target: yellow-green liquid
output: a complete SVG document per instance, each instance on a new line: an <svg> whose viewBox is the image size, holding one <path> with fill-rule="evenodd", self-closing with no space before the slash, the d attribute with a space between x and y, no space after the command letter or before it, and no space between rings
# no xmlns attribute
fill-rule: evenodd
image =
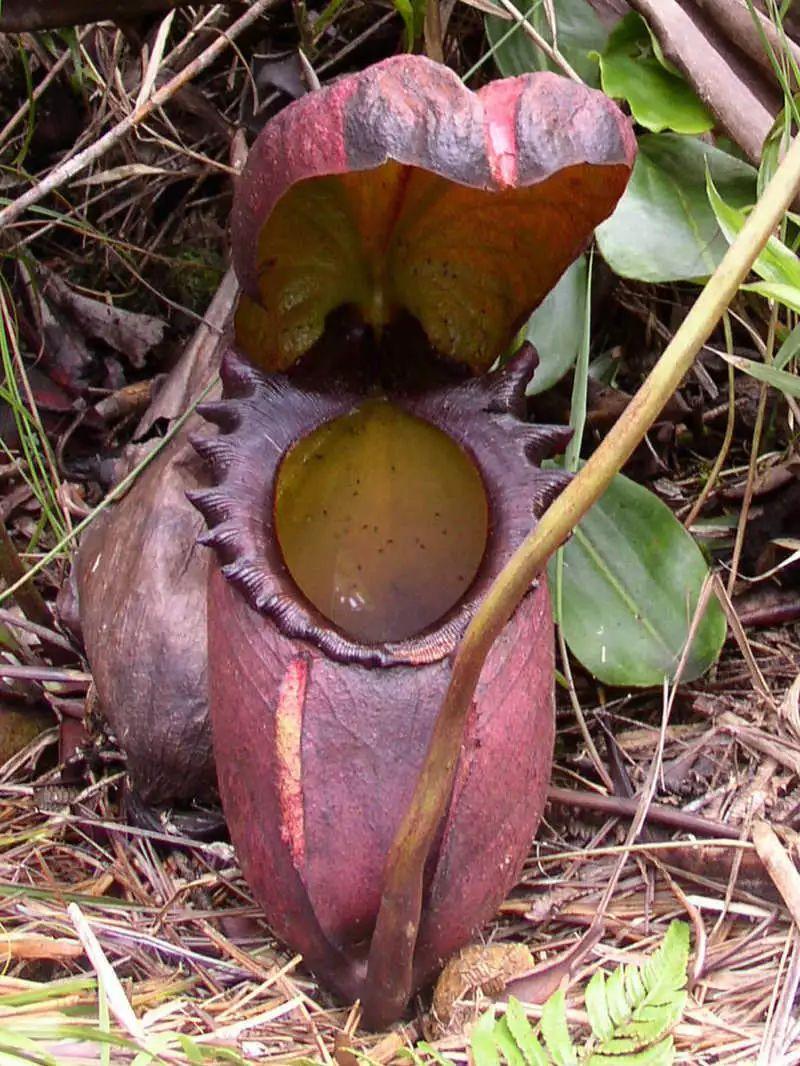
<svg viewBox="0 0 800 1066"><path fill-rule="evenodd" d="M353 413L325 424L295 445L284 459L278 474L275 499L275 528L284 560L296 584L312 604L344 633L366 643L402 640L419 635L459 602L476 575L485 550L489 518L485 491L478 469L464 451L444 432L383 400L371 400Z"/></svg>

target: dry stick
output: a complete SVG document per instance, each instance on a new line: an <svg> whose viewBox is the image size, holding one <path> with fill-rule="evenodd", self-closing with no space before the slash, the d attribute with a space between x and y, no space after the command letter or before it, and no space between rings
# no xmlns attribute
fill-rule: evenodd
<svg viewBox="0 0 800 1066"><path fill-rule="evenodd" d="M636 799L636 805L623 847L615 862L602 896L596 908L588 929L579 942L582 946L580 958L598 941L604 929L606 913L615 892L624 867L647 818L652 802L661 769L667 730L676 692L698 628L712 595L713 583L708 576L702 587L679 662L671 693L665 677L662 715L657 745L646 781L641 793Z"/></svg>
<svg viewBox="0 0 800 1066"><path fill-rule="evenodd" d="M37 101L54 79L72 58L72 51L66 48L63 53L48 71L30 95L25 100L14 114L0 131L0 146L4 143L9 135L28 112L32 105ZM78 35L78 43L80 44L89 31L85 30Z"/></svg>
<svg viewBox="0 0 800 1066"><path fill-rule="evenodd" d="M567 647L562 628L559 624L557 636L558 646L565 677L567 682L568 696L586 748L596 773L610 795L614 793L614 784L600 756L590 732L576 691Z"/></svg>
<svg viewBox="0 0 800 1066"><path fill-rule="evenodd" d="M0 662L0 678L69 684L88 686L92 680L92 675L81 671L69 670L64 670L54 667L39 665L30 666L24 665L7 664Z"/></svg>
<svg viewBox="0 0 800 1066"><path fill-rule="evenodd" d="M487 653L546 562L604 491L635 449L685 375L800 187L800 137L796 138L769 185L651 373L595 453L547 511L500 573L476 612L458 648L449 685L413 795L387 856L385 886L371 947L364 995L365 1015L370 1025L394 1019L407 1003L412 985L413 953L420 922L424 867L449 800L462 742L464 724Z"/></svg>
<svg viewBox="0 0 800 1066"><path fill-rule="evenodd" d="M42 625L26 619L20 619L10 611L0 608L0 625L33 633L39 640L58 647L75 657L77 653L71 642L48 625Z"/></svg>
<svg viewBox="0 0 800 1066"><path fill-rule="evenodd" d="M664 683L663 708L657 745L648 775L638 800L638 806L625 838L625 848L630 849L637 839L643 827L654 796L662 764L667 732L675 697L698 629L712 597L714 585L713 578L709 573L703 583L676 670L671 693L666 677ZM628 860L628 851L623 851L615 864L592 921L592 927L604 923L607 910L611 902L624 867Z"/></svg>
<svg viewBox="0 0 800 1066"><path fill-rule="evenodd" d="M739 53L730 41L711 24L702 22L695 7L684 0L629 0L631 7L642 15L659 41L666 57L682 71L703 102L716 116L722 125L757 166L760 160L764 141L783 102L771 80Z"/></svg>
<svg viewBox="0 0 800 1066"><path fill-rule="evenodd" d="M550 45L538 32L511 0L498 0L498 2L511 16L519 25L522 30L551 61L560 67L564 74L580 84L583 84L583 80L572 67L556 47Z"/></svg>
<svg viewBox="0 0 800 1066"><path fill-rule="evenodd" d="M764 45L764 39L778 57L785 49L792 54L796 62L800 63L800 46L779 31L767 15L753 8L749 10L746 1L738 0L695 0L698 7L709 16L726 37L771 75L773 70L769 54Z"/></svg>
<svg viewBox="0 0 800 1066"><path fill-rule="evenodd" d="M706 482L691 509L684 522L684 526L687 530L691 528L699 516L709 496L715 487L721 471L729 452L733 439L735 424L736 407L735 400L735 377L733 365L728 362L728 411L723 441L719 452L714 462ZM726 346L730 355L732 348L729 318L726 314L724 319L726 326Z"/></svg>
<svg viewBox="0 0 800 1066"><path fill-rule="evenodd" d="M794 1020L794 1013L793 1009L800 980L800 936L796 928L787 940L787 953L791 951L791 956L780 991L775 987L774 1008L772 1003L769 1024L766 1028L758 1066L769 1066L770 1063L779 1062L782 1051L790 1047L791 1035L790 1026Z"/></svg>
<svg viewBox="0 0 800 1066"><path fill-rule="evenodd" d="M425 8L424 27L424 37L427 56L440 63L444 62L443 42L444 36L440 5L440 0L427 0Z"/></svg>
<svg viewBox="0 0 800 1066"><path fill-rule="evenodd" d="M628 819L636 815L641 801L636 797L626 797L552 786L547 791L548 802L567 807L599 812L600 814ZM674 808L651 803L647 813L649 822L672 829L701 836L739 838L738 831L725 824Z"/></svg>
<svg viewBox="0 0 800 1066"><path fill-rule="evenodd" d="M754 493L768 394L768 386L762 382L760 386L757 410L753 433L746 485L738 523L726 589L729 597L733 595L743 548L749 514ZM770 316L767 344L764 353L765 362L772 363L777 317L777 304L773 303Z"/></svg>
<svg viewBox="0 0 800 1066"><path fill-rule="evenodd" d="M725 614L731 633L737 644L750 673L754 690L769 704L775 705L768 685L758 664L746 633L737 612L725 587L720 578L719 573L714 573L714 581L717 598Z"/></svg>
<svg viewBox="0 0 800 1066"><path fill-rule="evenodd" d="M178 90L211 65L233 40L252 24L267 10L277 4L279 0L255 0L251 7L193 61L156 91L151 97L127 115L116 125L91 145L59 166L34 186L0 211L0 230L18 220L27 209L70 180L116 145L139 124L172 98Z"/></svg>
<svg viewBox="0 0 800 1066"><path fill-rule="evenodd" d="M797 927L800 928L800 874L796 868L793 861L775 832L766 821L757 820L752 827L752 839L757 852L769 875L773 881Z"/></svg>

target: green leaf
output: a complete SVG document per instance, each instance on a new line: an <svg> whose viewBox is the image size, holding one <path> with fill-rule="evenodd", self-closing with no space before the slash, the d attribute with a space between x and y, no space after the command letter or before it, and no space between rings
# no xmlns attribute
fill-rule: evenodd
<svg viewBox="0 0 800 1066"><path fill-rule="evenodd" d="M622 475L617 475L608 490L587 514L563 549L562 615L560 620L567 644L582 664L604 683L623 686L653 686L673 677L688 635L689 627L707 569L701 550L664 503L653 494ZM726 636L725 616L715 599L711 601L699 626L681 678L686 682L699 676L716 660ZM549 563L550 585L555 588L555 556Z"/></svg>
<svg viewBox="0 0 800 1066"><path fill-rule="evenodd" d="M775 236L770 236L766 245L753 264L752 270L765 281L792 287L797 290L796 300L800 300L800 260L794 252ZM706 176L708 198L718 223L728 242L732 243L741 230L747 218L747 211L729 205L720 195L709 172Z"/></svg>
<svg viewBox="0 0 800 1066"><path fill-rule="evenodd" d="M565 272L557 284L530 318L526 330L526 339L536 347L540 361L528 390L528 395L536 395L546 391L558 382L574 364L583 339L587 296L587 262L585 256L580 256Z"/></svg>
<svg viewBox="0 0 800 1066"><path fill-rule="evenodd" d="M673 69L661 61L663 57L654 49L651 34L646 22L639 14L632 12L619 21L609 37L606 47L599 55L602 88L612 98L628 100L634 118L641 125L654 132L670 129L679 133L694 134L706 132L714 126L713 118L692 89Z"/></svg>
<svg viewBox="0 0 800 1066"><path fill-rule="evenodd" d="M608 1040L613 1033L614 1025L608 1010L605 976L602 970L597 970L589 982L585 992L585 1005L593 1033L598 1040Z"/></svg>
<svg viewBox="0 0 800 1066"><path fill-rule="evenodd" d="M495 1022L493 1009L489 1009L478 1021L472 1029L470 1039L470 1048L473 1066L500 1066L500 1060L496 1043L494 1037Z"/></svg>
<svg viewBox="0 0 800 1066"><path fill-rule="evenodd" d="M201 1048L183 1034L175 1034L178 1043L187 1059L193 1066L197 1066L208 1060L208 1056L203 1052L209 1050Z"/></svg>
<svg viewBox="0 0 800 1066"><path fill-rule="evenodd" d="M13 1007L19 1007L31 1004L45 1004L48 1000L76 994L89 990L94 990L97 985L97 977L87 975L53 980L52 982L42 982L26 991L7 994L0 996L0 1009L6 1011Z"/></svg>
<svg viewBox="0 0 800 1066"><path fill-rule="evenodd" d="M439 1066L452 1066L451 1061L446 1059L441 1053L430 1044L424 1041L420 1041L417 1045L417 1050L429 1056L431 1060L439 1064ZM412 1056L416 1062L420 1062L419 1056Z"/></svg>
<svg viewBox="0 0 800 1066"><path fill-rule="evenodd" d="M600 83L598 64L589 54L604 50L608 34L602 23L587 0L554 0L559 51L587 84L597 87ZM560 74L564 72L550 61L517 24L494 16L486 16L486 31L498 69L505 78L539 70L552 70ZM530 23L549 43L553 44L550 26L542 0L536 0L532 5L519 5Z"/></svg>
<svg viewBox="0 0 800 1066"><path fill-rule="evenodd" d="M639 968L635 966L627 966L625 969L625 984L626 994L631 1002L636 1002L643 998L646 994L646 989Z"/></svg>
<svg viewBox="0 0 800 1066"><path fill-rule="evenodd" d="M579 1061L586 1066L673 1066L675 1055L673 1041L666 1033L679 1021L685 1005L689 947L689 926L682 921L672 921L659 948L641 965L621 965L607 977L598 970L586 988L585 1003L594 1035L579 1052L570 1038L563 991L554 992L542 1011L541 1029L550 1057L542 1049L520 1004L511 996L504 1018L495 1023L493 1008L486 1012L473 1029L471 1047L474 1066L499 1066L498 1049L508 1066L576 1066Z"/></svg>
<svg viewBox="0 0 800 1066"><path fill-rule="evenodd" d="M756 282L740 286L740 291L753 292L767 299L774 300L791 310L800 312L800 290L794 286L772 282Z"/></svg>
<svg viewBox="0 0 800 1066"><path fill-rule="evenodd" d="M58 1060L43 1049L38 1042L16 1032L12 1029L3 1027L0 1031L0 1065L5 1066L6 1062L12 1066L22 1066L26 1063L35 1063L44 1066L58 1066ZM24 1057L15 1055L13 1048L23 1053Z"/></svg>
<svg viewBox="0 0 800 1066"><path fill-rule="evenodd" d="M569 1034L566 1013L564 990L558 990L549 997L542 1010L541 1023L541 1031L548 1051L556 1066L577 1066L577 1053Z"/></svg>
<svg viewBox="0 0 800 1066"><path fill-rule="evenodd" d="M528 1020L518 1000L513 997L509 997L505 1018L505 1022L517 1045L521 1051L528 1066L549 1066L549 1061Z"/></svg>
<svg viewBox="0 0 800 1066"><path fill-rule="evenodd" d="M643 978L637 966L622 966L613 972L606 983L603 973L597 973L587 987L586 1004L595 1036L601 1043L601 1050L587 1061L598 1066L666 1066L673 1061L673 1045L670 1037L655 1043L680 1018L686 995L680 990L685 983L688 958L688 928L683 922L672 923L663 944L645 965ZM500 1066L500 1057L510 1066L576 1066L579 1058L568 1032L563 992L558 992L546 1003L542 1017L542 1030L551 1058L545 1054L518 1002L511 997L505 1016L495 1023L493 1008L481 1018L472 1031L471 1052L475 1066ZM416 1050L431 1052L430 1046L419 1043ZM443 1057L435 1052L436 1061L443 1062ZM417 1054L411 1054L415 1061L422 1062ZM607 994L614 999L613 1005L608 1001ZM598 1011L603 1020L598 1024Z"/></svg>
<svg viewBox="0 0 800 1066"><path fill-rule="evenodd" d="M673 920L661 945L642 967L620 965L605 981L606 1009L614 1024L612 1033L601 1041L597 1054L590 1061L597 1063L614 1062L628 1066L631 1062L650 1063L671 1062L671 1044L662 1038L679 1020L685 1007L687 972L689 952L689 929L686 923ZM600 998L600 985L594 991L595 1000Z"/></svg>
<svg viewBox="0 0 800 1066"><path fill-rule="evenodd" d="M496 1023L493 1034L497 1047L508 1066L526 1066L526 1061L514 1038L504 1017Z"/></svg>
<svg viewBox="0 0 800 1066"><path fill-rule="evenodd" d="M619 966L608 978L606 985L607 1007L614 1026L617 1027L627 1020L629 1010L625 987L625 966Z"/></svg>
<svg viewBox="0 0 800 1066"><path fill-rule="evenodd" d="M642 969L642 977L647 990L645 1003L660 1002L671 993L683 989L687 982L687 975L690 947L690 933L688 924L674 919L670 924L661 944L654 954L646 961Z"/></svg>
<svg viewBox="0 0 800 1066"><path fill-rule="evenodd" d="M671 1036L644 1050L620 1056L618 1055L592 1054L587 1061L587 1066L672 1066L675 1056L673 1039Z"/></svg>
<svg viewBox="0 0 800 1066"><path fill-rule="evenodd" d="M407 51L413 51L417 39L421 36L424 23L425 7L425 0L392 0L393 5L404 22L406 34L406 47Z"/></svg>
<svg viewBox="0 0 800 1066"><path fill-rule="evenodd" d="M779 350L775 356L773 363L774 369L781 369L800 354L800 324L797 324L785 338Z"/></svg>
<svg viewBox="0 0 800 1066"><path fill-rule="evenodd" d="M796 95L790 99L784 94L785 106L779 111L761 147L761 155L759 168L757 193L759 200L777 169L781 159L788 149L792 140L793 116L797 115L800 102L800 95Z"/></svg>
<svg viewBox="0 0 800 1066"><path fill-rule="evenodd" d="M742 357L728 355L723 352L719 353L736 368L790 396L800 398L800 376L777 369L773 366Z"/></svg>
<svg viewBox="0 0 800 1066"><path fill-rule="evenodd" d="M706 193L706 168L726 202L736 207L743 207L755 202L755 170L747 164L693 137L665 133L644 135L639 141L639 149L631 180L613 215L596 229L598 245L604 257L614 271L622 276L650 282L699 279L713 273L729 245L718 225Z"/></svg>

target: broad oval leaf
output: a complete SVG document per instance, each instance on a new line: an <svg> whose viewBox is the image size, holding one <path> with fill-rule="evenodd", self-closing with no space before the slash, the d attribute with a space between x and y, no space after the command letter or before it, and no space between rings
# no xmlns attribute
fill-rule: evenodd
<svg viewBox="0 0 800 1066"><path fill-rule="evenodd" d="M527 395L536 395L546 391L554 385L568 372L575 362L584 337L588 276L587 259L582 255L565 272L557 284L530 318L526 330L526 339L534 345L539 356L539 363L527 391Z"/></svg>
<svg viewBox="0 0 800 1066"><path fill-rule="evenodd" d="M599 502L588 512L563 550L562 625L567 644L582 664L604 683L621 686L653 686L673 678L689 632L692 617L707 570L703 554L666 505L651 492L622 475L617 475ZM717 658L727 633L724 615L716 600L711 601L699 626L681 678L686 682L700 676ZM557 556L550 561L550 584L555 587Z"/></svg>
<svg viewBox="0 0 800 1066"><path fill-rule="evenodd" d="M587 0L554 0L557 44L560 52L587 85L598 87L600 83L599 67L593 53L603 52L609 34ZM547 70L563 73L526 34L519 23L488 15L485 21L487 35L497 67L504 77L511 77L531 72ZM548 43L553 44L553 35L544 4L539 1L527 6L525 14L527 20Z"/></svg>
<svg viewBox="0 0 800 1066"><path fill-rule="evenodd" d="M636 121L651 131L658 132L669 129L684 134L704 133L713 127L713 118L692 89L680 76L661 62L654 47L650 31L644 19L633 11L617 24L609 37L606 47L599 55L602 88L611 98L627 100Z"/></svg>
<svg viewBox="0 0 800 1066"><path fill-rule="evenodd" d="M706 167L725 202L737 207L749 206L755 199L756 172L751 166L693 137L664 133L646 135L639 140L639 151L630 182L612 217L597 228L596 235L600 250L612 269L621 276L651 282L700 279L712 274L729 245L718 225L706 193Z"/></svg>

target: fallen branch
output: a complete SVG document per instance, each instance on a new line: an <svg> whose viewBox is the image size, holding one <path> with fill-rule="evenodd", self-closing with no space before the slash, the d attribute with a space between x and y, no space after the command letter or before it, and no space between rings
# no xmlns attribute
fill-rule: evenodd
<svg viewBox="0 0 800 1066"><path fill-rule="evenodd" d="M644 16L658 40L667 59L681 71L703 101L732 139L736 141L756 165L760 162L762 145L782 105L777 89L766 81L753 66L694 4L680 4L675 0L630 0L630 6Z"/></svg>
<svg viewBox="0 0 800 1066"><path fill-rule="evenodd" d="M780 34L771 20L759 11L750 11L745 0L694 0L697 4L714 22L731 42L773 76L773 66L769 55L764 46L764 38L778 57L787 47L796 61L800 66L800 46L784 34Z"/></svg>
<svg viewBox="0 0 800 1066"><path fill-rule="evenodd" d="M565 807L598 812L606 817L618 817L628 819L635 817L639 807L639 798L604 794L585 790L567 789L551 785L547 794L549 802ZM660 804L650 804L647 811L647 822L670 829L705 837L740 839L740 831L724 823Z"/></svg>
<svg viewBox="0 0 800 1066"><path fill-rule="evenodd" d="M184 86L213 63L235 40L245 30L262 16L264 12L277 5L280 0L254 0L252 6L194 60L150 96L95 142L51 171L48 175L0 211L0 230L18 220L26 210L69 181L120 142L155 111L166 103Z"/></svg>

